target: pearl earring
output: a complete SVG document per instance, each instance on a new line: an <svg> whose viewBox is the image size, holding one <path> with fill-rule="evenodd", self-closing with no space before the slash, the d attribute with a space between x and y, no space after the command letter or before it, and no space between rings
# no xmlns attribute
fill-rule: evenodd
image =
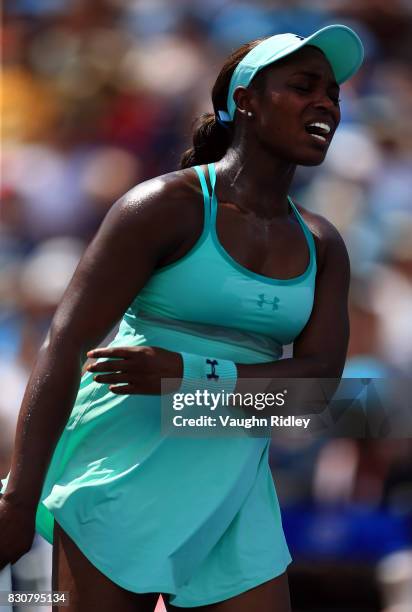
<svg viewBox="0 0 412 612"><path fill-rule="evenodd" d="M248 117L252 117L253 115L254 114L250 111L247 111L247 115Z"/></svg>

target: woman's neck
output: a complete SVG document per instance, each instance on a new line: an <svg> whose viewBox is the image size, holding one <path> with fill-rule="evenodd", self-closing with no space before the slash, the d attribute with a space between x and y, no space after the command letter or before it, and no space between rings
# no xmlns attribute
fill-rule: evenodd
<svg viewBox="0 0 412 612"><path fill-rule="evenodd" d="M217 179L217 197L218 201L232 202L244 209L248 209L258 217L265 219L281 218L288 215L289 207L287 197L292 180L296 169L296 165L270 156L262 156L262 153L256 154L248 148L240 146L228 148L223 158L215 164Z"/></svg>

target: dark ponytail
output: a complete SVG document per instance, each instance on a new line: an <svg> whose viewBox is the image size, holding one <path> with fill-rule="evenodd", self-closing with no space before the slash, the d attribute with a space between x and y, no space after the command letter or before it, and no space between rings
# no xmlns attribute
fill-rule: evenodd
<svg viewBox="0 0 412 612"><path fill-rule="evenodd" d="M194 121L192 134L193 146L184 152L180 161L180 168L185 168L200 164L210 163L221 159L226 152L232 140L234 131L233 122L223 125L217 121L216 113L204 113ZM228 90L233 72L238 64L248 52L264 39L257 39L242 46L231 54L220 71L212 90L213 111L226 110ZM255 86L255 77L252 81L251 86Z"/></svg>
<svg viewBox="0 0 412 612"><path fill-rule="evenodd" d="M192 138L193 140L193 146L183 153L180 163L182 169L199 164L205 164L222 158L226 151L232 139L232 128L229 129L219 123L213 113L204 113L194 121Z"/></svg>

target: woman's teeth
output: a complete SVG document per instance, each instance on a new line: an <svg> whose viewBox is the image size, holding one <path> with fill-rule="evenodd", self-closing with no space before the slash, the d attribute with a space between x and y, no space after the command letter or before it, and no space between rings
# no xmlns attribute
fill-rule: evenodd
<svg viewBox="0 0 412 612"><path fill-rule="evenodd" d="M314 138L322 142L323 143L327 142L326 136L330 133L331 129L330 125L323 122L313 122L310 124L306 125L306 131Z"/></svg>
<svg viewBox="0 0 412 612"><path fill-rule="evenodd" d="M327 139L324 137L320 135L312 133L310 133L311 136L318 139L319 140L323 142L326 142Z"/></svg>
<svg viewBox="0 0 412 612"><path fill-rule="evenodd" d="M318 128L326 133L326 134L330 132L331 130L330 126L328 124L320 122L313 122L306 127L310 128L311 127Z"/></svg>

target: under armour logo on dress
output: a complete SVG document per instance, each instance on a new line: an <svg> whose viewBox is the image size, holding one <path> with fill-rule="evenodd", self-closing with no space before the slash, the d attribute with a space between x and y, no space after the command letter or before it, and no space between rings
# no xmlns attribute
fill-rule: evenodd
<svg viewBox="0 0 412 612"><path fill-rule="evenodd" d="M257 303L260 308L263 308L264 304L271 304L272 306L272 310L277 310L278 308L278 304L280 300L276 296L271 300L266 300L265 298L265 294L260 294Z"/></svg>
<svg viewBox="0 0 412 612"><path fill-rule="evenodd" d="M206 363L210 364L212 369L210 374L207 374L207 378L210 379L214 378L215 379L217 380L220 377L216 374L215 370L215 366L218 365L218 361L216 360L214 360L206 359Z"/></svg>

